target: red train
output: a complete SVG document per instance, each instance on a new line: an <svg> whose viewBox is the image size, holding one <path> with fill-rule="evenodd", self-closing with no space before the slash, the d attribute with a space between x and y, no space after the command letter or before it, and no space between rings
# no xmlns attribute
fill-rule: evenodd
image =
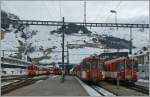
<svg viewBox="0 0 150 97"><path fill-rule="evenodd" d="M52 68L52 74L60 75L61 73L61 69L57 67L53 67L55 68Z"/></svg>
<svg viewBox="0 0 150 97"><path fill-rule="evenodd" d="M81 65L78 65L75 67L73 71L75 75L76 75L82 79L82 80L86 81L90 81L94 82L104 80L105 76L104 69L104 61L99 59L100 58L93 57L89 57L84 59L83 60L80 64Z"/></svg>
<svg viewBox="0 0 150 97"><path fill-rule="evenodd" d="M138 75L139 77L138 72L138 64L137 60L133 59L125 58L116 58L118 59L113 59L105 62L105 75L106 79L113 80L127 81L131 81L133 82L138 80Z"/></svg>
<svg viewBox="0 0 150 97"><path fill-rule="evenodd" d="M33 65L28 65L27 70L27 75L32 76L45 74L46 75L50 74L49 73L49 69L45 67Z"/></svg>
<svg viewBox="0 0 150 97"><path fill-rule="evenodd" d="M89 57L84 59L83 59L81 63L75 67L74 66L73 73L76 75L81 79L85 81L92 81L92 82L105 80L118 81L116 80L125 81L129 81L134 82L138 80L138 64L137 60L133 59L125 58L125 57L109 60L107 58L107 60L96 57Z"/></svg>
<svg viewBox="0 0 150 97"><path fill-rule="evenodd" d="M40 75L45 74L43 75L54 74L61 74L61 69L57 67L52 67L50 68L42 66L32 65L28 65L27 70L27 75L32 76Z"/></svg>

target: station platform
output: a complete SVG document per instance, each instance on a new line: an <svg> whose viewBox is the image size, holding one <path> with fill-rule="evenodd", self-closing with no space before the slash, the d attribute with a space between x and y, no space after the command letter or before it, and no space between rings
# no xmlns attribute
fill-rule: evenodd
<svg viewBox="0 0 150 97"><path fill-rule="evenodd" d="M71 76L66 76L65 79L64 83L61 83L60 78L62 77L59 75L51 75L47 78L49 79L44 80L40 80L35 83L31 85L26 86L15 90L4 95L5 96L89 96L89 95L86 91L81 85L75 77Z"/></svg>

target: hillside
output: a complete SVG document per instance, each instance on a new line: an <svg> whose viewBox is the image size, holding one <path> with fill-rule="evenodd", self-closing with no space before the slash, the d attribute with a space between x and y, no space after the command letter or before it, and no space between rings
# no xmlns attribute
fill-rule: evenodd
<svg viewBox="0 0 150 97"><path fill-rule="evenodd" d="M2 26L4 35L2 41L1 39L2 50L17 50L17 52L5 52L5 56L10 56L18 58L23 58L24 55L29 55L34 61L47 62L61 62L61 54L62 46L61 48L62 38L61 36L62 28L60 27L38 26L30 26L16 25L11 24L3 26ZM123 51L128 51L129 45L130 44L129 37L129 29L119 28L117 32L115 29L109 29L105 30L109 33L102 33L101 34L102 30L88 29L82 26L78 26L74 24L69 24L68 28L66 29L65 38L65 51L66 49L66 45L67 41L69 42L69 46L70 62L75 63L79 63L81 59L92 54L99 54L109 49L111 51L117 51L114 49L120 49ZM133 43L135 49L135 47L139 48L139 47L147 45L148 36L146 31L143 32L138 29L134 29L133 33L136 33L136 35L133 35ZM2 15L2 17L7 15L8 18L19 19L18 17L13 14L8 13L4 12Z"/></svg>

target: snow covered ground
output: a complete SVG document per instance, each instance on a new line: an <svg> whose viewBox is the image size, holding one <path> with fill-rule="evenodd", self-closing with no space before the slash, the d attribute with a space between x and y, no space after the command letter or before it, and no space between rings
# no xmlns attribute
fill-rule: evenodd
<svg viewBox="0 0 150 97"><path fill-rule="evenodd" d="M138 82L150 83L149 82L149 80L139 79Z"/></svg>
<svg viewBox="0 0 150 97"><path fill-rule="evenodd" d="M149 80L140 79L136 82L134 83L137 85L143 86L149 88Z"/></svg>
<svg viewBox="0 0 150 97"><path fill-rule="evenodd" d="M1 85L1 87L7 85L11 84L12 83L19 81L20 80L15 80L7 82L2 82Z"/></svg>
<svg viewBox="0 0 150 97"><path fill-rule="evenodd" d="M26 69L16 68L2 68L2 74L1 72L2 76L13 75L26 75L27 74L27 70Z"/></svg>
<svg viewBox="0 0 150 97"><path fill-rule="evenodd" d="M54 33L56 34L51 34L50 31L55 29L51 28L53 27L39 26L33 26L30 28L38 30L39 32L36 36L32 38L32 44L33 42L35 46L43 46L45 49L48 48L55 46L58 47L53 50L55 51L61 51L62 49L61 45L62 41L62 38L60 34ZM79 63L83 58L92 54L99 54L103 52L104 50L105 49L96 48L87 47L83 48L79 48L69 49L70 58L70 62L73 63ZM65 46L68 40L69 44L83 44L85 39L88 43L92 43L92 37L91 37L84 35L77 34L74 34L70 35L65 35ZM140 32L137 30L133 29L133 33L135 33L136 33L136 35L134 34L133 37L134 38L133 42L135 45L136 46L147 45L147 38L148 40L147 33L145 32ZM109 35L111 35L117 37L124 38L128 40L129 40L129 35L128 30L130 29L118 29L118 31L112 31L108 29ZM61 52L54 52L49 55L52 57L52 58L47 61L51 62L61 62ZM38 53L31 54L32 57L34 57L42 55L39 51ZM112 49L108 51L117 51ZM145 41L141 41L141 39L145 39ZM128 51L127 49L125 50L121 50L124 51ZM135 53L137 50L136 48ZM138 36L135 36L137 35L138 33ZM34 41L37 40L36 42ZM142 33L142 37L141 35ZM136 32L137 31L139 32ZM65 49L66 51L66 48ZM45 61L46 63L46 60Z"/></svg>

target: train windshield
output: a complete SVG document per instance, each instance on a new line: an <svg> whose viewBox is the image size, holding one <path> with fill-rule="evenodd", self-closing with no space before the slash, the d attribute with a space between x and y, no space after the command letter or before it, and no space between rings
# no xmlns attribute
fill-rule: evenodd
<svg viewBox="0 0 150 97"><path fill-rule="evenodd" d="M96 63L93 62L91 65L91 67L95 69L96 67Z"/></svg>
<svg viewBox="0 0 150 97"><path fill-rule="evenodd" d="M83 69L89 69L90 68L90 64L86 63L83 63Z"/></svg>
<svg viewBox="0 0 150 97"><path fill-rule="evenodd" d="M117 70L124 70L124 65L122 64L117 64L116 67Z"/></svg>

